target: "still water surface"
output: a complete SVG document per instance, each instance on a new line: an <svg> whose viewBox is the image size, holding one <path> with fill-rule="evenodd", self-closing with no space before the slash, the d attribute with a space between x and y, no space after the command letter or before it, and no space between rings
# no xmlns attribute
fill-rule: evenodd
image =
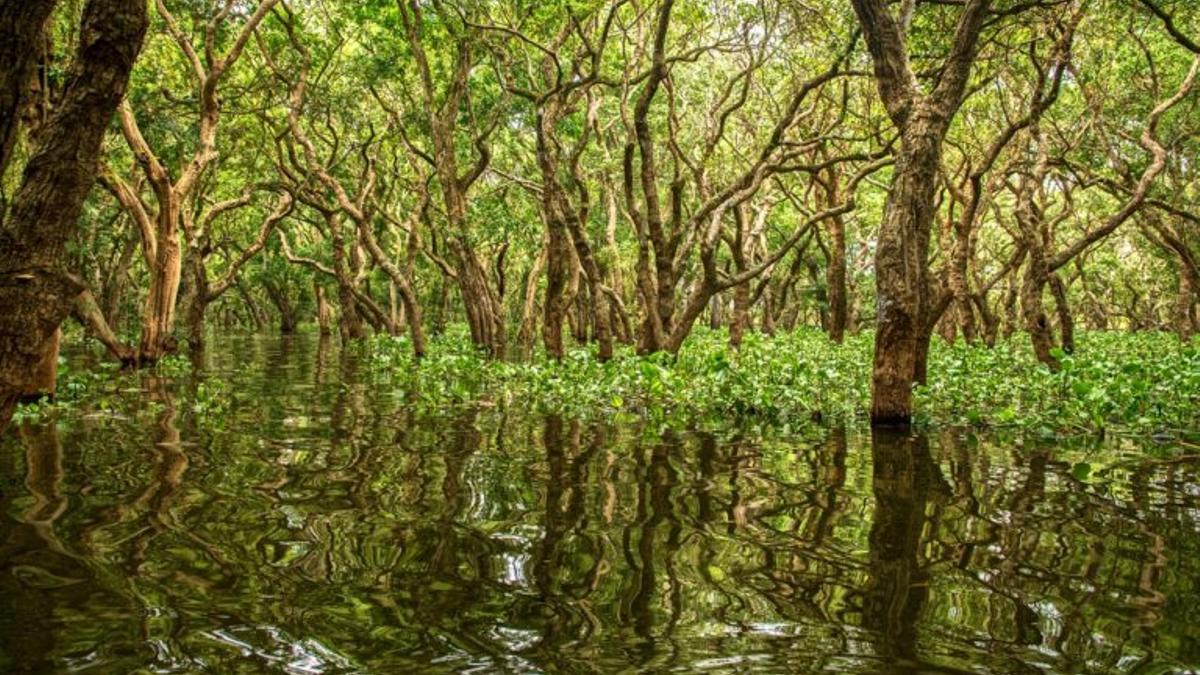
<svg viewBox="0 0 1200 675"><path fill-rule="evenodd" d="M1123 460L1120 447L1062 446L961 432L891 435L838 431L807 437L648 428L632 419L582 423L502 406L417 413L394 393L372 385L354 356L311 338L241 337L218 342L202 377L141 378L141 391L113 391L96 409L62 425L23 425L0 441L0 672L581 672L1184 672L1200 663L1200 482L1195 463Z"/></svg>

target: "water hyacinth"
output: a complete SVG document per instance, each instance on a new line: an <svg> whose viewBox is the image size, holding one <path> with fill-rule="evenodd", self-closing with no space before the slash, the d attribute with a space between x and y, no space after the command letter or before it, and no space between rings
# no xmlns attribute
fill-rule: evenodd
<svg viewBox="0 0 1200 675"><path fill-rule="evenodd" d="M406 339L378 337L369 342L364 354L378 382L426 407L471 404L510 405L584 418L627 412L660 420L753 419L764 424L798 426L822 423L864 423L869 406L872 334L862 332L838 346L817 330L804 330L772 336L748 335L740 351L728 350L725 332L702 330L690 338L676 357L665 354L639 356L626 346L608 363L600 363L590 349L571 349L563 360L490 361L473 349L463 334L454 332L434 341L426 359L413 363ZM1016 427L1056 434L1095 433L1167 434L1173 437L1195 431L1200 417L1200 349L1169 334L1088 333L1081 336L1076 354L1059 354L1064 366L1057 374L1036 361L1021 335L992 347L934 342L927 385L916 388L918 420L925 425Z"/></svg>

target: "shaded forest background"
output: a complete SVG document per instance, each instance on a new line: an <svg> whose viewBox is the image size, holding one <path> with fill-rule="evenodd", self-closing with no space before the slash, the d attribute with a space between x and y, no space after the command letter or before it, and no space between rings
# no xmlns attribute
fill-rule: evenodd
<svg viewBox="0 0 1200 675"><path fill-rule="evenodd" d="M818 325L835 343L858 331L875 330L872 417L879 422L907 421L932 339L993 345L1017 334L1051 370L1075 349L1076 330L1175 331L1186 342L1200 329L1197 76L1200 11L1183 0L853 0L454 2L278 0L42 0L3 7L3 202L0 373L10 395L52 390L58 321L70 313L125 366L146 366L179 349L203 350L207 330L215 327L294 332L308 324L352 342L373 333L403 336L418 359L432 336L464 323L472 343L493 357L563 357L571 344L587 344L602 361L627 344L641 354L676 353L699 325L726 329L733 349L752 331L771 333Z"/></svg>

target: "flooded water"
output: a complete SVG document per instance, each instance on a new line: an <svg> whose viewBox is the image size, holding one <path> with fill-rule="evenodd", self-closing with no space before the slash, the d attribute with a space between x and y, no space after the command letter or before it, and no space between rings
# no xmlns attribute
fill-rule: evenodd
<svg viewBox="0 0 1200 675"><path fill-rule="evenodd" d="M419 413L363 376L363 365L312 338L242 337L216 342L206 376L140 380L143 392L113 391L71 423L20 426L0 442L0 672L565 672L1097 672L1170 673L1200 665L1200 481L1196 464L1169 460L1131 461L1119 446L1055 445L962 432L904 435L838 431L800 438L648 428L631 419L584 423L499 407Z"/></svg>

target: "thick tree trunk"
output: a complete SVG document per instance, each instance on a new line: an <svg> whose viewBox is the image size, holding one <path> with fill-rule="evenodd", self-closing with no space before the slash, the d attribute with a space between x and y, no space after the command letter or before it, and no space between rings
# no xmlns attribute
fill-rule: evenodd
<svg viewBox="0 0 1200 675"><path fill-rule="evenodd" d="M35 76L46 24L57 0L10 0L0 4L0 177L4 174L11 160L16 141L19 135L22 111L28 102L27 96Z"/></svg>
<svg viewBox="0 0 1200 675"><path fill-rule="evenodd" d="M999 333L1000 317L991 309L985 292L971 294L971 301L975 304L975 308L979 315L982 331L982 339L985 346L991 348L995 346Z"/></svg>
<svg viewBox="0 0 1200 675"><path fill-rule="evenodd" d="M366 337L366 332L355 296L354 281L346 250L346 244L340 214L331 212L325 216L332 246L332 260L337 288L337 296L340 313L339 329L342 340L357 340Z"/></svg>
<svg viewBox="0 0 1200 675"><path fill-rule="evenodd" d="M526 277L524 299L518 336L518 343L523 353L526 357L530 356L534 339L535 309L538 291L543 270L548 256L546 246L543 245L539 254L535 260Z"/></svg>
<svg viewBox="0 0 1200 675"><path fill-rule="evenodd" d="M35 368L25 395L26 397L35 399L44 396L53 398L56 392L56 384L57 368L62 336L62 331L59 327L43 345L43 352Z"/></svg>
<svg viewBox="0 0 1200 675"><path fill-rule="evenodd" d="M569 234L565 225L551 217L548 227L545 303L544 301L542 331L543 345L549 357L558 360L564 356L563 327L570 300L567 290L572 264Z"/></svg>
<svg viewBox="0 0 1200 675"><path fill-rule="evenodd" d="M500 301L492 289L488 277L488 272L483 266L475 252L460 241L456 244L457 271L459 288L474 344L486 350L492 358L501 358L505 355L506 341L505 329Z"/></svg>
<svg viewBox="0 0 1200 675"><path fill-rule="evenodd" d="M190 245L185 265L188 281L182 297L185 310L185 333L189 350L197 354L203 352L205 347L204 332L205 315L210 300L207 274L201 254Z"/></svg>
<svg viewBox="0 0 1200 675"><path fill-rule="evenodd" d="M933 216L934 196L942 139L931 120L919 118L911 121L902 139L902 145L895 167L876 248L877 329L873 368L872 423L878 425L906 425L912 420L912 385L924 377L923 369L932 326L928 320L928 249Z"/></svg>
<svg viewBox="0 0 1200 675"><path fill-rule="evenodd" d="M719 330L724 324L724 310L725 300L720 293L713 295L709 302L709 328L712 330Z"/></svg>
<svg viewBox="0 0 1200 675"><path fill-rule="evenodd" d="M775 310L775 299L770 285L767 286L761 296L762 308L763 306L760 327L762 334L769 336L774 336L776 332L776 327L775 318L777 314Z"/></svg>
<svg viewBox="0 0 1200 675"><path fill-rule="evenodd" d="M1200 330L1200 314L1197 310L1197 304L1200 299L1200 280L1195 273L1182 263L1179 267L1179 286L1176 297L1174 323L1176 331L1182 341L1187 342Z"/></svg>
<svg viewBox="0 0 1200 675"><path fill-rule="evenodd" d="M601 362L609 360L613 355L613 342L612 311L610 307L610 299L603 289L604 272L601 268L581 223L577 220L571 222L568 227L575 247L575 255L587 281L593 329L598 348L598 358Z"/></svg>
<svg viewBox="0 0 1200 675"><path fill-rule="evenodd" d="M102 139L116 106L122 98L147 26L146 3L142 0L89 0L83 12L79 47L60 104L45 127L41 130L38 144L26 166L8 218L0 232L0 328L0 423L7 421L16 398L29 392L38 364L44 362L48 345L82 289L63 269L67 244L75 233L84 200L96 178Z"/></svg>
<svg viewBox="0 0 1200 675"><path fill-rule="evenodd" d="M139 345L139 362L146 364L154 363L176 349L174 334L175 315L182 273L182 256L179 223L181 205L175 200L160 205L157 227L157 250L150 272L150 281L144 305L142 330Z"/></svg>
<svg viewBox="0 0 1200 675"><path fill-rule="evenodd" d="M872 424L877 425L909 425L912 417L912 385L923 378L930 333L932 329L928 257L942 142L964 96L990 0L965 0L960 11L951 46L934 89L926 95L919 91L908 53L906 21L898 21L884 0L851 0L874 65L875 82L890 118L900 132L900 143L876 248L877 329L872 380Z"/></svg>
<svg viewBox="0 0 1200 675"><path fill-rule="evenodd" d="M333 311L326 297L324 287L314 280L314 290L316 305L316 316L319 329L320 336L328 336L332 334Z"/></svg>
<svg viewBox="0 0 1200 675"><path fill-rule="evenodd" d="M200 295L192 296L187 306L186 327L186 334L189 350L194 353L204 352L205 347L204 332L205 318L208 302ZM252 316L250 321L256 321L257 317Z"/></svg>
<svg viewBox="0 0 1200 675"><path fill-rule="evenodd" d="M1075 352L1075 322L1069 303L1066 286L1058 273L1051 273L1048 278L1048 284L1052 294L1055 299L1060 341L1063 351L1069 354Z"/></svg>
<svg viewBox="0 0 1200 675"><path fill-rule="evenodd" d="M948 319L960 332L965 342L973 345L977 340L977 329L968 282L968 269L971 255L970 232L956 222L950 265L948 271L948 283L952 298Z"/></svg>
<svg viewBox="0 0 1200 675"><path fill-rule="evenodd" d="M730 346L736 349L740 348L743 338L749 327L750 319L749 313L750 307L750 282L739 284L733 288L733 306L729 329L729 338Z"/></svg>
<svg viewBox="0 0 1200 675"><path fill-rule="evenodd" d="M1040 251L1035 252L1031 249L1020 292L1021 308L1026 330L1029 334L1035 357L1052 370L1058 370L1061 364L1052 354L1055 344L1048 317L1045 311L1043 296L1044 285L1047 277L1044 259Z"/></svg>
<svg viewBox="0 0 1200 675"><path fill-rule="evenodd" d="M1003 336L1006 340L1011 339L1018 329L1020 322L1018 308L1022 283L1015 272L1009 278L1003 301Z"/></svg>
<svg viewBox="0 0 1200 675"><path fill-rule="evenodd" d="M846 242L845 222L841 214L828 219L829 241L825 280L828 312L826 329L831 340L839 345L843 342L847 328L848 320ZM842 202L839 194L840 178L839 173L834 169L829 169L827 181L824 183L826 208L835 208Z"/></svg>
<svg viewBox="0 0 1200 675"><path fill-rule="evenodd" d="M264 287L271 302L276 308L279 315L280 327L280 332L286 336L295 333L298 325L298 321L294 305L282 287L272 281L264 281Z"/></svg>

